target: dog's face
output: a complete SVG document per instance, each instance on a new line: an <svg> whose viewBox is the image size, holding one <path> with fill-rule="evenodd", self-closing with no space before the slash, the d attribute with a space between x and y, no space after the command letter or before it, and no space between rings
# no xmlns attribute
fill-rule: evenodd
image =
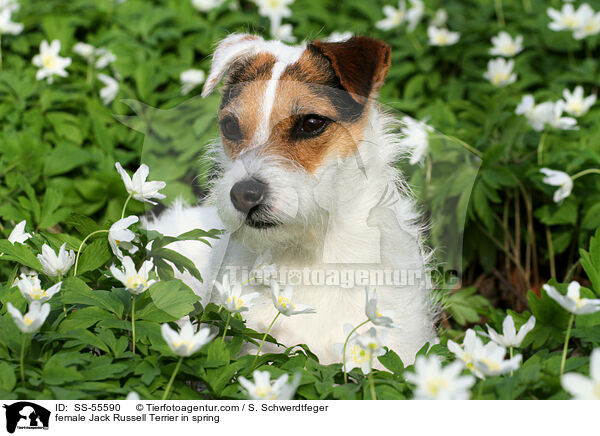
<svg viewBox="0 0 600 436"><path fill-rule="evenodd" d="M215 185L214 193L221 218L229 228L258 249L265 248L265 244L293 242L290 238L302 236L302 229L315 226L321 220L322 210L314 194L317 185L324 189L325 172L338 160L354 154L362 138L370 107L369 102L377 92L389 67L390 51L387 45L371 38L357 37L341 43L315 42L301 47L290 47L275 41L267 42L253 35L232 35L221 42L214 53L212 69L203 90L203 96L208 95L225 75L218 118L221 132L224 173Z"/></svg>

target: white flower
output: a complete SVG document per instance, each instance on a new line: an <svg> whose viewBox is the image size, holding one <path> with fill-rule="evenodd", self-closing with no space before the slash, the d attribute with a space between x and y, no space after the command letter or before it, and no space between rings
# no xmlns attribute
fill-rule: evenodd
<svg viewBox="0 0 600 436"><path fill-rule="evenodd" d="M506 353L506 348L497 344L494 342L489 342L482 348L480 353L475 356L473 360L473 364L478 371L484 376L497 376L518 369L523 356L519 354L508 360L503 360Z"/></svg>
<svg viewBox="0 0 600 436"><path fill-rule="evenodd" d="M77 42L73 47L73 52L81 56L89 61L92 61L95 55L95 47L89 44L81 42Z"/></svg>
<svg viewBox="0 0 600 436"><path fill-rule="evenodd" d="M523 36L519 35L513 39L507 32L501 31L497 36L490 38L493 46L490 50L490 54L496 56L501 56L510 57L514 56L523 50Z"/></svg>
<svg viewBox="0 0 600 436"><path fill-rule="evenodd" d="M424 5L423 1L419 0L410 0L411 7L407 10L406 15L406 19L408 23L407 29L412 32L420 22L423 16L424 12Z"/></svg>
<svg viewBox="0 0 600 436"><path fill-rule="evenodd" d="M20 9L20 5L18 0L0 0L0 10L8 10L11 12L15 12L19 10Z"/></svg>
<svg viewBox="0 0 600 436"><path fill-rule="evenodd" d="M576 117L584 115L596 101L597 95L593 94L584 98L583 86L577 86L572 92L567 89L563 89L563 96L564 100L563 107L566 112Z"/></svg>
<svg viewBox="0 0 600 436"><path fill-rule="evenodd" d="M156 181L146 182L149 172L149 167L143 163L131 178L118 162L114 165L121 176L121 177L128 193L131 194L134 199L152 204L156 204L156 202L150 201L151 198L162 199L166 198L166 196L157 192L166 186L166 183L162 181Z"/></svg>
<svg viewBox="0 0 600 436"><path fill-rule="evenodd" d="M572 395L575 400L600 400L600 349L597 348L592 351L590 358L590 378L589 378L577 373L568 373L563 375L561 379L561 383L564 389Z"/></svg>
<svg viewBox="0 0 600 436"><path fill-rule="evenodd" d="M270 283L272 279L276 279L277 273L277 265L274 263L270 263L271 259L271 255L268 250L259 256L258 256L249 274L250 278L258 281L259 279L264 284Z"/></svg>
<svg viewBox="0 0 600 436"><path fill-rule="evenodd" d="M580 298L580 284L573 280L568 286L566 295L560 294L554 287L547 284L542 285L548 296L549 296L557 302L561 306L570 313L578 315L582 315L594 313L600 311L600 299L594 299Z"/></svg>
<svg viewBox="0 0 600 436"><path fill-rule="evenodd" d="M484 77L490 81L494 86L504 86L515 82L517 78L517 74L513 72L514 62L512 59L507 61L503 58L496 58L488 62L488 68L484 75Z"/></svg>
<svg viewBox="0 0 600 436"><path fill-rule="evenodd" d="M139 401L140 399L140 397L138 393L134 391L132 391L127 395L126 400L134 400Z"/></svg>
<svg viewBox="0 0 600 436"><path fill-rule="evenodd" d="M343 344L339 343L334 345L334 349L345 360L346 372L350 372L354 368L360 368L363 374L367 374L371 371L373 362L376 357L385 354L382 344L377 337L377 333L375 329L371 328L364 335L359 335L354 332L348 341L345 352L345 356L343 356ZM346 338L353 329L353 325L345 324L343 330Z"/></svg>
<svg viewBox="0 0 600 436"><path fill-rule="evenodd" d="M28 239L33 236L29 233L25 233L24 231L26 223L26 220L23 220L16 225L11 232L8 238L9 242L13 245L17 242L22 244Z"/></svg>
<svg viewBox="0 0 600 436"><path fill-rule="evenodd" d="M552 104L552 111L550 112L550 116L548 120L548 124L552 127L563 130L573 130L579 128L576 126L577 122L574 118L568 117L562 117L562 113L564 109L565 102L560 100Z"/></svg>
<svg viewBox="0 0 600 436"><path fill-rule="evenodd" d="M119 258L123 258L123 254L120 248L122 248L132 253L138 250L132 243L135 238L135 234L127 228L140 220L137 216L130 216L119 220L110 227L108 235L108 240L114 254Z"/></svg>
<svg viewBox="0 0 600 436"><path fill-rule="evenodd" d="M102 69L104 68L117 59L115 55L112 52L105 48L99 48L95 50L95 56L98 56L94 66L98 69Z"/></svg>
<svg viewBox="0 0 600 436"><path fill-rule="evenodd" d="M41 303L48 301L51 297L60 291L62 285L62 281L45 290L44 291L41 287L40 281L38 277L24 274L21 274L21 279L17 280L17 285L24 298L28 300L28 302L38 301Z"/></svg>
<svg viewBox="0 0 600 436"><path fill-rule="evenodd" d="M230 284L228 274L224 274L222 283L216 282L214 283L220 295L223 306L231 312L237 313L247 311L252 305L252 301L259 296L258 292L249 293L249 294L242 295L242 285L239 283Z"/></svg>
<svg viewBox="0 0 600 436"><path fill-rule="evenodd" d="M223 2L225 0L191 0L191 3L193 7L197 10L201 12L207 12L215 8L220 6Z"/></svg>
<svg viewBox="0 0 600 436"><path fill-rule="evenodd" d="M102 100L104 105L110 104L115 98L119 91L119 85L117 81L111 77L103 74L98 74L98 78L101 82L105 84L106 86L100 89L100 96Z"/></svg>
<svg viewBox="0 0 600 436"><path fill-rule="evenodd" d="M409 162L412 165L423 162L429 145L429 133L434 129L422 121L416 120L408 116L404 116L401 121L402 124L401 133L404 136L399 140L399 144L403 149L410 150L411 156Z"/></svg>
<svg viewBox="0 0 600 436"><path fill-rule="evenodd" d="M69 270L75 262L75 254L73 250L66 251L66 243L63 243L59 250L58 257L52 248L45 243L42 247L42 255L36 255L41 264L43 272L48 276L57 276L59 275L64 276Z"/></svg>
<svg viewBox="0 0 600 436"><path fill-rule="evenodd" d="M24 27L22 23L16 23L11 21L11 17L12 13L9 9L2 9L0 12L0 35L9 34L16 35L21 33Z"/></svg>
<svg viewBox="0 0 600 436"><path fill-rule="evenodd" d="M526 335L534 328L536 320L534 316L531 316L525 324L524 323L517 334L514 321L511 315L508 315L503 322L503 335L498 334L494 329L488 326L488 333L490 338L498 344L507 347L520 347L521 344Z"/></svg>
<svg viewBox="0 0 600 436"><path fill-rule="evenodd" d="M253 0L259 9L258 13L262 16L268 17L270 19L272 27L277 28L281 23L282 18L291 16L291 10L287 7L295 1L293 0Z"/></svg>
<svg viewBox="0 0 600 436"><path fill-rule="evenodd" d="M405 18L406 9L406 5L404 0L400 0L398 4L398 8L394 8L393 6L385 5L383 8L383 13L386 17L378 22L374 25L379 29L384 30L389 30L397 27L404 22Z"/></svg>
<svg viewBox="0 0 600 436"><path fill-rule="evenodd" d="M466 332L462 347L453 341L448 339L447 345L448 349L458 357L469 370L479 377L483 377L482 373L474 366L475 359L482 353L484 345L480 338L477 335L474 330L468 329Z"/></svg>
<svg viewBox="0 0 600 436"><path fill-rule="evenodd" d="M275 27L271 27L271 37L274 39L279 40L284 42L293 43L297 41L297 38L292 34L293 28L291 24L285 24Z"/></svg>
<svg viewBox="0 0 600 436"><path fill-rule="evenodd" d="M527 118L528 122L534 130L539 131L544 130L546 123L551 116L553 108L552 102L547 102L536 106L533 95L524 95L520 103L517 107L515 111L516 114L523 115Z"/></svg>
<svg viewBox="0 0 600 436"><path fill-rule="evenodd" d="M415 395L415 399L432 400L465 400L470 398L470 389L475 382L475 377L468 375L463 377L461 374L463 366L460 362L456 361L442 368L441 359L436 354L429 357L418 356L414 365L415 373L405 373L406 380L416 385Z"/></svg>
<svg viewBox="0 0 600 436"><path fill-rule="evenodd" d="M573 35L574 38L580 40L585 38L588 36L594 35L600 32L600 12L596 13L593 10L588 4L582 4L578 11L581 20L579 26L574 30Z"/></svg>
<svg viewBox="0 0 600 436"><path fill-rule="evenodd" d="M50 45L45 39L40 45L40 53L34 56L32 61L33 65L39 68L36 74L36 79L39 80L46 78L48 83L52 83L55 75L66 77L68 74L65 69L71 64L71 58L64 58L59 56L61 45L60 40L53 40Z"/></svg>
<svg viewBox="0 0 600 436"><path fill-rule="evenodd" d="M436 27L442 27L446 24L448 17L447 13L445 9L441 8L436 11L434 15L430 20L430 24Z"/></svg>
<svg viewBox="0 0 600 436"><path fill-rule="evenodd" d="M50 303L45 303L43 304L38 301L34 301L30 303L28 312L24 315L9 302L6 305L7 310L12 316L17 327L24 333L32 333L38 330L45 321L50 312Z"/></svg>
<svg viewBox="0 0 600 436"><path fill-rule="evenodd" d="M394 311L390 310L384 310L380 311L377 306L377 298L376 291L374 288L371 293L370 287L366 287L365 290L366 297L365 312L368 318L374 325L379 326L396 328L400 328L401 326L394 323L393 319L394 315Z"/></svg>
<svg viewBox="0 0 600 436"><path fill-rule="evenodd" d="M588 4L584 4L576 11L572 4L563 4L561 11L551 8L547 8L547 14L553 21L549 23L548 27L552 30L556 31L569 30L576 30L582 25L584 17L589 13L588 8L591 9Z"/></svg>
<svg viewBox="0 0 600 436"><path fill-rule="evenodd" d="M429 39L429 44L433 46L449 46L454 44L458 41L460 37L460 33L450 31L444 28L438 28L434 26L430 25L427 30L428 35Z"/></svg>
<svg viewBox="0 0 600 436"><path fill-rule="evenodd" d="M567 173L560 171L547 168L543 168L539 171L545 175L542 181L547 184L553 186L559 186L559 189L554 193L553 198L554 202L559 203L570 195L573 188L573 182L571 178Z"/></svg>
<svg viewBox="0 0 600 436"><path fill-rule="evenodd" d="M155 280L148 280L150 271L152 270L154 266L152 260L145 260L139 270L137 270L131 257L125 256L120 260L124 269L120 269L111 264L110 270L115 279L119 280L130 292L137 295L146 291L150 286L156 282Z"/></svg>
<svg viewBox="0 0 600 436"><path fill-rule="evenodd" d="M242 376L238 378L239 383L241 384L249 398L255 400L289 400L293 399L296 390L299 383L299 377L297 376L288 384L289 375L285 374L273 381L270 380L270 372L255 370L253 374L254 383Z"/></svg>
<svg viewBox="0 0 600 436"><path fill-rule="evenodd" d="M322 40L325 42L343 42L353 37L353 33L351 31L341 32L334 31L326 38Z"/></svg>
<svg viewBox="0 0 600 436"><path fill-rule="evenodd" d="M204 82L206 76L204 70L195 69L189 69L180 73L180 79L182 86L181 91L182 95L187 95L191 91L197 86Z"/></svg>
<svg viewBox="0 0 600 436"><path fill-rule="evenodd" d="M210 328L204 327L195 332L191 323L188 319L181 327L179 333L174 330L167 323L161 324L161 329L162 335L165 341L176 355L184 357L189 357L214 338L217 333L211 333Z"/></svg>
<svg viewBox="0 0 600 436"><path fill-rule="evenodd" d="M293 297L293 287L291 284L287 284L283 291L281 291L278 281L272 280L270 285L271 289L273 303L276 309L282 314L288 317L292 315L301 314L315 313L317 310L313 307L305 304L293 303L292 299Z"/></svg>

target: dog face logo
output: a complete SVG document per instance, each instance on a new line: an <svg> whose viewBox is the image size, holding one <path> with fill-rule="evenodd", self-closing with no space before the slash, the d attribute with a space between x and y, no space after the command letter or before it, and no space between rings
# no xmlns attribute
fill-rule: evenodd
<svg viewBox="0 0 600 436"><path fill-rule="evenodd" d="M4 405L6 418L6 428L8 433L14 433L16 429L48 429L51 412L43 407L31 402L22 401L8 405Z"/></svg>

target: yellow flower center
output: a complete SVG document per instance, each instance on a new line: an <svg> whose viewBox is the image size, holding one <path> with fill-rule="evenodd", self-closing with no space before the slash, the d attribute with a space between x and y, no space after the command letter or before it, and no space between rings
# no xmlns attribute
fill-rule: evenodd
<svg viewBox="0 0 600 436"><path fill-rule="evenodd" d="M226 303L231 303L233 302L235 309L236 311L244 306L244 301L234 296L229 296L226 301Z"/></svg>
<svg viewBox="0 0 600 436"><path fill-rule="evenodd" d="M370 354L364 349L358 345L355 345L350 348L350 360L355 363L359 365L369 361L370 359Z"/></svg>
<svg viewBox="0 0 600 436"><path fill-rule="evenodd" d="M255 392L256 396L266 399L274 399L275 397L274 393L273 392L272 386L266 385L264 386L260 386L256 387Z"/></svg>
<svg viewBox="0 0 600 436"><path fill-rule="evenodd" d="M500 365L497 361L493 361L486 358L483 358L482 357L481 362L485 364L488 369L493 372L496 371L500 370Z"/></svg>
<svg viewBox="0 0 600 436"><path fill-rule="evenodd" d="M402 21L404 16L404 12L400 10L399 9L393 17L392 22L394 26L395 26L399 25Z"/></svg>
<svg viewBox="0 0 600 436"><path fill-rule="evenodd" d="M449 41L447 35L442 33L443 34L439 34L436 36L436 40L439 45L446 45Z"/></svg>
<svg viewBox="0 0 600 436"><path fill-rule="evenodd" d="M448 388L449 385L447 380L442 377L433 377L427 380L425 388L430 395L434 397L437 396L440 390Z"/></svg>
<svg viewBox="0 0 600 436"><path fill-rule="evenodd" d="M187 347L188 351L190 351L192 349L193 345L190 341L186 340L181 340L179 341L175 341L172 345L176 348L180 348L178 347L183 346Z"/></svg>
<svg viewBox="0 0 600 436"><path fill-rule="evenodd" d="M140 286L144 288L147 288L148 284L146 279L140 275L136 274L131 276L127 279L126 286L129 290L130 289L134 290L139 288Z"/></svg>
<svg viewBox="0 0 600 436"><path fill-rule="evenodd" d="M501 48L502 52L507 55L511 56L515 54L516 50L516 47L514 43L512 42L508 42L504 44L503 44Z"/></svg>
<svg viewBox="0 0 600 436"><path fill-rule="evenodd" d="M47 295L46 291L41 289L42 288L34 288L30 291L30 295L34 300L38 300L47 296Z"/></svg>
<svg viewBox="0 0 600 436"><path fill-rule="evenodd" d="M571 101L567 106L568 111L571 112L576 115L580 115L583 113L584 109L583 103L580 101Z"/></svg>
<svg viewBox="0 0 600 436"><path fill-rule="evenodd" d="M30 317L26 315L23 320L25 324L30 325L34 322L33 321Z"/></svg>
<svg viewBox="0 0 600 436"><path fill-rule="evenodd" d="M287 298L279 295L277 300L279 305L286 309L289 307L287 306L291 306L292 309L295 309L295 305Z"/></svg>
<svg viewBox="0 0 600 436"><path fill-rule="evenodd" d="M492 75L492 82L494 85L498 85L508 80L509 78L509 74L505 72L497 72Z"/></svg>
<svg viewBox="0 0 600 436"><path fill-rule="evenodd" d="M269 0L268 3L268 4L271 9L275 9L281 7L281 0Z"/></svg>
<svg viewBox="0 0 600 436"><path fill-rule="evenodd" d="M566 27L573 29L579 26L579 19L575 16L566 16L562 18L562 22L565 26Z"/></svg>
<svg viewBox="0 0 600 436"><path fill-rule="evenodd" d="M588 22L584 27L584 29L588 32L595 32L598 27L595 21L590 21L592 22Z"/></svg>
<svg viewBox="0 0 600 436"><path fill-rule="evenodd" d="M56 57L52 55L44 55L42 59L42 63L45 68L48 69L53 69L56 65Z"/></svg>

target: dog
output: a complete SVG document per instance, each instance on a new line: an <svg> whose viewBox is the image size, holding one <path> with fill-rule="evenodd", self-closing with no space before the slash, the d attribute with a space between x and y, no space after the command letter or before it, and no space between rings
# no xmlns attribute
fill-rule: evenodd
<svg viewBox="0 0 600 436"><path fill-rule="evenodd" d="M365 285L376 288L379 308L394 310L394 322L402 328L385 328L385 344L410 365L420 347L436 342L435 317L437 310L426 279L429 275L429 257L423 243L423 228L417 207L395 162L410 151L403 149L396 130L399 122L375 101L391 63L391 48L382 41L360 35L337 43L315 41L294 47L249 34L231 34L217 45L201 97L207 97L223 81L221 102L218 115L220 134L214 157L219 170L202 205L189 207L179 202L146 224L148 228L173 236L197 228L224 228L228 232L210 248L196 241L174 243L171 247L192 259L205 279L202 284L185 272L178 274L206 302L219 300L211 285L239 267L249 270L257 263L275 262L278 273L295 271L294 301L313 306L317 313L280 317L270 332L284 347L306 344L323 364L341 362L341 356L334 351L334 344L345 342L344 323L356 326L365 320ZM244 314L248 327L264 333L276 314L268 283L251 283L245 285L260 293L257 304ZM373 283L372 278L399 272L410 279L399 283ZM264 351L283 351L282 345L266 344ZM342 275L354 277L350 283L339 283Z"/></svg>

